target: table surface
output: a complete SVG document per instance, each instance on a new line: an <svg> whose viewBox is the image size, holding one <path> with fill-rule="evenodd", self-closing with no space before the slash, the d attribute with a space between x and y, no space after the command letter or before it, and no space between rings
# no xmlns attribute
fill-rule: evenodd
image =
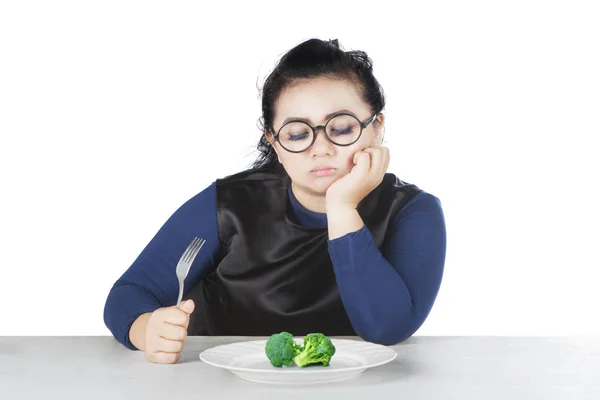
<svg viewBox="0 0 600 400"><path fill-rule="evenodd" d="M257 399L261 398L294 399L341 399L343 395L351 399L372 396L373 400L385 397L400 399L512 399L600 399L600 337L433 337L415 336L394 347L399 357L385 365L368 369L355 379L324 385L282 387L245 381L226 370L205 364L198 357L201 351L214 346L239 341L263 339L258 337L188 337L180 361L175 364L157 364L147 361L142 352L127 349L110 336L22 336L18 337L0 337L0 399L170 399Z"/></svg>

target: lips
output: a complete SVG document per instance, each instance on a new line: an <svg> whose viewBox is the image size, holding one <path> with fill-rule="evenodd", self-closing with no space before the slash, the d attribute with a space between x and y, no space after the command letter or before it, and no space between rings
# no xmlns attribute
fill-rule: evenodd
<svg viewBox="0 0 600 400"><path fill-rule="evenodd" d="M311 174L317 176L328 176L334 174L335 170L337 170L333 167L329 166L320 166L311 170Z"/></svg>
<svg viewBox="0 0 600 400"><path fill-rule="evenodd" d="M328 170L335 169L334 167L330 166L320 166L311 170L311 172L316 172Z"/></svg>

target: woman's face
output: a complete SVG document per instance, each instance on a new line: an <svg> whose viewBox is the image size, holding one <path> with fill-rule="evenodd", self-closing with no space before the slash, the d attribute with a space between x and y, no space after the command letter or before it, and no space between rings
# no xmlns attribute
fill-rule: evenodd
<svg viewBox="0 0 600 400"><path fill-rule="evenodd" d="M381 145L384 116L379 114L376 121L363 130L358 142L348 146L338 146L327 140L323 130L317 131L316 140L310 148L300 153L292 153L286 150L267 133L267 138L274 147L284 168L296 186L307 193L315 195L324 195L331 184L350 172L354 166L353 159L355 153L368 147ZM327 78L316 78L292 85L283 91L276 102L273 129L276 134L287 120L298 119L304 120L312 126L323 125L329 120L328 115L343 112L355 115L362 123L372 117L370 106L361 99L354 83L346 80Z"/></svg>

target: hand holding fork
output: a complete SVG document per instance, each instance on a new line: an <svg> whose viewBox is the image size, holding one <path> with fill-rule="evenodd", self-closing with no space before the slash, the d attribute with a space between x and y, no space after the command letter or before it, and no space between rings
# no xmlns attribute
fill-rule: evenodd
<svg viewBox="0 0 600 400"><path fill-rule="evenodd" d="M184 343L187 337L187 328L189 324L189 318L195 307L194 303L191 299L181 302L183 294L184 284L185 279L193 262L199 251L206 241L195 237L189 245L181 257L176 267L176 275L179 282L179 293L176 305L168 307L162 307L149 314L145 329L144 352L148 360L152 362L159 363L168 364L177 362L180 358Z"/></svg>

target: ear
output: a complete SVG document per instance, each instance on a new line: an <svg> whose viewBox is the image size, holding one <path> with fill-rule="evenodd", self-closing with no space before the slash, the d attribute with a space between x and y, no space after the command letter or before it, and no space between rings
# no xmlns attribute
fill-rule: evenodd
<svg viewBox="0 0 600 400"><path fill-rule="evenodd" d="M264 130L264 134L266 138L266 139L271 145L272 147L274 144L274 138L272 133L267 129Z"/></svg>
<svg viewBox="0 0 600 400"><path fill-rule="evenodd" d="M278 160L281 164L281 160L279 154L275 145L275 140L272 133L268 130L265 130L264 132L266 139L270 144L275 152L276 152L278 159Z"/></svg>
<svg viewBox="0 0 600 400"><path fill-rule="evenodd" d="M375 134L378 139L382 139L383 137L384 128L385 120L385 115L382 113L380 113L373 122L373 125L375 130Z"/></svg>

